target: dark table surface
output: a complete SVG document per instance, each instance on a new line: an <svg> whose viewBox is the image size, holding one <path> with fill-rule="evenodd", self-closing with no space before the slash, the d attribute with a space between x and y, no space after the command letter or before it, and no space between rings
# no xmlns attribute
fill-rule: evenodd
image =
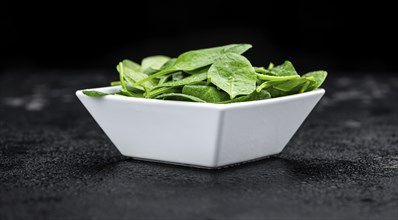
<svg viewBox="0 0 398 220"><path fill-rule="evenodd" d="M73 94L78 89L106 85L117 76L113 73L94 71L53 71L39 72L22 71L4 71L0 77L0 219L52 219L56 218L119 219L146 218L175 219L212 219L311 218L398 219L398 78L392 74L359 74L352 76L331 73L325 85L327 93L294 136L282 153L267 159L221 170L206 170L132 160L121 155Z"/></svg>

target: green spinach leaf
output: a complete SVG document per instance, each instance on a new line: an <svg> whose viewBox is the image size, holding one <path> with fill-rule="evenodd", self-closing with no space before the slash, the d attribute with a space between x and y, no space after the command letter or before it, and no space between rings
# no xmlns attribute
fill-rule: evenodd
<svg viewBox="0 0 398 220"><path fill-rule="evenodd" d="M173 100L191 101L198 102L205 102L205 101L197 97L189 95L178 93L167 93L154 97L157 99L169 99L171 98Z"/></svg>
<svg viewBox="0 0 398 220"><path fill-rule="evenodd" d="M176 81L180 80L184 78L184 73L180 71L181 72L176 72L172 74L172 81Z"/></svg>
<svg viewBox="0 0 398 220"><path fill-rule="evenodd" d="M189 76L184 78L177 81L171 81L160 84L159 84L154 88L165 87L174 87L186 85L190 84L194 84L202 82L202 81L207 79L207 74L208 73L204 72L199 74Z"/></svg>
<svg viewBox="0 0 398 220"><path fill-rule="evenodd" d="M273 88L286 92L292 91L295 88L307 82L308 80L304 78L299 78L297 79L289 80L287 81L273 86Z"/></svg>
<svg viewBox="0 0 398 220"><path fill-rule="evenodd" d="M84 94L88 96L95 97L101 97L103 96L110 95L110 94L98 91L90 90L84 90L82 91L83 93Z"/></svg>
<svg viewBox="0 0 398 220"><path fill-rule="evenodd" d="M220 103L220 104L224 104L240 102L252 101L259 100L267 99L271 98L271 96L269 92L265 90L261 90L260 92L255 91L252 93L248 95L238 97L234 99L229 100L221 102Z"/></svg>
<svg viewBox="0 0 398 220"><path fill-rule="evenodd" d="M252 93L256 88L256 83L257 77L253 67L250 62L246 58L241 55L233 53L227 53L220 57L210 68L208 72L208 80L229 94L231 99L238 95L246 95Z"/></svg>
<svg viewBox="0 0 398 220"><path fill-rule="evenodd" d="M181 88L169 87L159 87L161 88L157 88L147 93L145 97L148 98L154 98L162 94L169 93L181 93Z"/></svg>
<svg viewBox="0 0 398 220"><path fill-rule="evenodd" d="M162 66L166 64L170 59L169 57L160 55L155 55L157 56L152 56L144 58L141 62L141 72L142 72L149 75L150 74L152 74L158 71L162 68Z"/></svg>
<svg viewBox="0 0 398 220"><path fill-rule="evenodd" d="M315 90L316 89L320 87L320 86L325 80L327 76L327 72L325 71L314 71L303 75L303 76L301 77L306 78L314 77L312 78L314 82L310 84L306 90L307 91Z"/></svg>
<svg viewBox="0 0 398 220"><path fill-rule="evenodd" d="M267 81L265 82L264 82L256 88L256 91L259 92L264 89L266 89L282 83L285 81Z"/></svg>
<svg viewBox="0 0 398 220"><path fill-rule="evenodd" d="M184 53L179 56L173 65L154 74L147 78L137 82L136 85L140 85L145 82L156 77L164 75L168 73L179 71L191 71L203 67L210 65L216 61L219 57L227 53L232 53L241 54L243 53L252 47L250 44L232 44L229 45L218 47L189 51Z"/></svg>
<svg viewBox="0 0 398 220"><path fill-rule="evenodd" d="M273 67L269 69L268 68L269 72L270 75L281 76L288 76L297 75L297 73L293 65L290 61L285 61L283 64Z"/></svg>
<svg viewBox="0 0 398 220"><path fill-rule="evenodd" d="M300 76L298 75L282 76L277 76L267 75L259 74L257 73L258 78L262 80L275 81L284 81L294 79L300 78Z"/></svg>
<svg viewBox="0 0 398 220"><path fill-rule="evenodd" d="M135 86L135 82L148 78L147 74L141 72L141 66L136 63L132 61L128 60L122 60L117 67L118 72L119 70L121 83L123 88L127 90L132 90L129 88L134 88L139 90L143 90L147 91L154 87L155 83L153 80L149 80L144 83L140 86Z"/></svg>
<svg viewBox="0 0 398 220"><path fill-rule="evenodd" d="M216 103L224 101L229 100L229 95L223 91L219 90L213 86L203 85L185 85L182 90L182 93L188 95L194 96L199 98L207 102L212 103Z"/></svg>

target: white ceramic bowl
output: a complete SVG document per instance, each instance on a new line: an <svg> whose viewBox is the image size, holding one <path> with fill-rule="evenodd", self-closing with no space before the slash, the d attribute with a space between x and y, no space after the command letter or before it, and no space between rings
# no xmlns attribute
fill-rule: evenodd
<svg viewBox="0 0 398 220"><path fill-rule="evenodd" d="M319 100L324 94L324 88L313 91L284 97L256 101L227 104L196 103L192 102L159 100L118 96L107 96L98 98L85 96L81 90L75 92L77 96L106 134L122 154L139 159L207 168L216 168L257 159L280 153ZM96 88L94 90L110 93L118 92L120 86Z"/></svg>

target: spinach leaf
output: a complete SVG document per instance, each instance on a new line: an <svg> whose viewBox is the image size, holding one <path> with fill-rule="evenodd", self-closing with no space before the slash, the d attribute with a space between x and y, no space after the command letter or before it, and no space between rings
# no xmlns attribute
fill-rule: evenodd
<svg viewBox="0 0 398 220"><path fill-rule="evenodd" d="M181 89L173 87L160 87L162 88L157 88L153 90L148 93L147 93L145 97L148 98L155 98L155 97L165 93L181 93Z"/></svg>
<svg viewBox="0 0 398 220"><path fill-rule="evenodd" d="M166 62L160 69L161 70L167 69L168 68L174 65L177 59L178 58L172 58Z"/></svg>
<svg viewBox="0 0 398 220"><path fill-rule="evenodd" d="M172 98L174 100L190 101L199 102L205 102L205 101L197 97L189 95L178 93L167 93L154 97L157 99L168 99Z"/></svg>
<svg viewBox="0 0 398 220"><path fill-rule="evenodd" d="M269 92L265 90L258 91L260 92L255 91L252 93L248 95L238 97L234 99L229 100L221 102L218 103L223 104L224 104L240 102L252 101L259 100L267 99L271 98L271 96Z"/></svg>
<svg viewBox="0 0 398 220"><path fill-rule="evenodd" d="M186 73L191 75L198 74L203 72L207 72L210 66L208 65L209 66L202 67L194 70L188 71L183 71Z"/></svg>
<svg viewBox="0 0 398 220"><path fill-rule="evenodd" d="M255 71L258 73L264 74L267 75L273 75L273 73L269 70L271 69L275 66L274 65L273 63L269 63L268 69L266 69L263 67L255 67Z"/></svg>
<svg viewBox="0 0 398 220"><path fill-rule="evenodd" d="M184 73L182 72L175 72L177 73L173 73L172 76L172 81L176 81L180 80L184 78Z"/></svg>
<svg viewBox="0 0 398 220"><path fill-rule="evenodd" d="M256 88L256 91L259 92L264 89L266 89L279 84L283 83L283 81L267 81L263 83Z"/></svg>
<svg viewBox="0 0 398 220"><path fill-rule="evenodd" d="M101 97L103 96L110 95L110 94L102 92L91 90L84 90L82 91L86 96L97 97Z"/></svg>
<svg viewBox="0 0 398 220"><path fill-rule="evenodd" d="M290 61L285 61L283 64L276 66L272 68L268 69L270 75L281 76L288 76L297 75L297 73L293 65Z"/></svg>
<svg viewBox="0 0 398 220"><path fill-rule="evenodd" d="M303 78L299 78L297 79L290 80L284 81L267 81L257 87L256 91L260 91L264 89L268 91L271 95L273 98L283 96L299 93L300 93L304 92L302 91L303 87L307 87L310 82L308 79Z"/></svg>
<svg viewBox="0 0 398 220"><path fill-rule="evenodd" d="M300 89L299 92L300 93L302 93L306 91L311 83L311 81L309 80L307 80Z"/></svg>
<svg viewBox="0 0 398 220"><path fill-rule="evenodd" d="M122 85L121 84L121 82L119 81L114 81L109 84L112 86Z"/></svg>
<svg viewBox="0 0 398 220"><path fill-rule="evenodd" d="M194 96L199 98L207 102L212 103L216 103L224 101L229 100L229 98L228 94L223 91L219 90L213 86L203 85L185 85L182 90L182 93L188 95Z"/></svg>
<svg viewBox="0 0 398 220"><path fill-rule="evenodd" d="M233 53L227 53L220 57L210 68L208 72L208 81L209 81L229 94L231 99L238 95L244 95L252 93L256 88L256 83L257 77L254 69L251 64L246 58L241 55Z"/></svg>
<svg viewBox="0 0 398 220"><path fill-rule="evenodd" d="M168 81L172 76L172 74L167 74L169 75L160 76L159 79L158 85L160 85Z"/></svg>
<svg viewBox="0 0 398 220"><path fill-rule="evenodd" d="M139 93L127 90L128 89L121 88L119 92L121 94L125 96L134 97L136 97L141 98L145 96L141 93Z"/></svg>
<svg viewBox="0 0 398 220"><path fill-rule="evenodd" d="M257 73L258 78L262 80L277 81L282 81L294 79L300 78L300 76L298 75L281 76L275 76L259 74Z"/></svg>
<svg viewBox="0 0 398 220"><path fill-rule="evenodd" d="M157 56L152 56L144 58L141 62L141 72L148 74L148 75L158 71L162 68L162 66L166 64L170 59L169 57L160 55L155 55Z"/></svg>
<svg viewBox="0 0 398 220"><path fill-rule="evenodd" d="M286 92L290 92L291 91L295 88L307 82L308 80L304 78L301 78L297 79L289 80L287 81L273 86L273 88Z"/></svg>
<svg viewBox="0 0 398 220"><path fill-rule="evenodd" d="M255 68L255 72L258 73L263 74L270 75L270 71L269 70L264 68L265 67L253 67Z"/></svg>
<svg viewBox="0 0 398 220"><path fill-rule="evenodd" d="M116 68L119 73L120 85L121 83L122 89L127 90L127 88L124 78L124 70L122 62L118 62L120 63L116 66Z"/></svg>
<svg viewBox="0 0 398 220"><path fill-rule="evenodd" d="M219 57L227 53L232 53L241 54L243 53L252 47L250 44L232 44L229 45L218 47L197 50L189 51L184 53L179 56L173 65L156 73L152 75L147 78L137 82L136 85L140 85L145 82L156 77L164 75L168 73L179 71L191 71L203 67L210 65L216 61Z"/></svg>
<svg viewBox="0 0 398 220"><path fill-rule="evenodd" d="M166 87L174 87L186 85L191 84L195 84L207 79L207 72L205 72L198 74L189 76L184 78L177 81L171 81L160 84L153 88Z"/></svg>
<svg viewBox="0 0 398 220"><path fill-rule="evenodd" d="M147 74L141 72L141 66L136 63L132 61L128 60L122 60L117 67L118 72L119 70L121 83L123 88L127 90L132 90L129 88L134 88L139 90L143 90L147 91L154 87L155 83L153 80L151 80L147 81L140 86L135 86L134 84L138 81L148 78Z"/></svg>
<svg viewBox="0 0 398 220"><path fill-rule="evenodd" d="M242 54L243 53L252 47L250 44L233 44L219 47L189 51L180 55L177 59L173 67L174 69L186 71L191 71L203 67L207 66L211 64L221 56L228 53Z"/></svg>
<svg viewBox="0 0 398 220"><path fill-rule="evenodd" d="M327 72L325 71L314 71L303 75L302 77L307 79L311 77L314 77L312 78L314 82L310 84L306 91L311 91L316 89L320 87L320 86L325 80L327 76Z"/></svg>
<svg viewBox="0 0 398 220"><path fill-rule="evenodd" d="M272 98L280 97L288 95L288 93L280 90L278 90L272 87L268 88L265 90L268 91L270 93Z"/></svg>

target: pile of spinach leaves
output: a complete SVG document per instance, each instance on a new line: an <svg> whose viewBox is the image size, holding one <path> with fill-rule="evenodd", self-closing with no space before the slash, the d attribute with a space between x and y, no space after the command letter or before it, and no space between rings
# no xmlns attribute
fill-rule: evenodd
<svg viewBox="0 0 398 220"><path fill-rule="evenodd" d="M121 85L120 91L114 95L118 95L141 98L162 99L214 103L229 103L251 101L271 98L306 92L317 89L324 81L327 75L327 71L313 71L299 76L291 62L287 61L275 67L271 62L268 67L253 67L248 59L241 55L253 46L249 44L232 44L224 46L188 51L175 58L159 55L145 58L138 64L130 60L123 60L117 65L120 81L112 82L111 85ZM104 96L109 94L93 90L83 90L84 95L96 97Z"/></svg>

